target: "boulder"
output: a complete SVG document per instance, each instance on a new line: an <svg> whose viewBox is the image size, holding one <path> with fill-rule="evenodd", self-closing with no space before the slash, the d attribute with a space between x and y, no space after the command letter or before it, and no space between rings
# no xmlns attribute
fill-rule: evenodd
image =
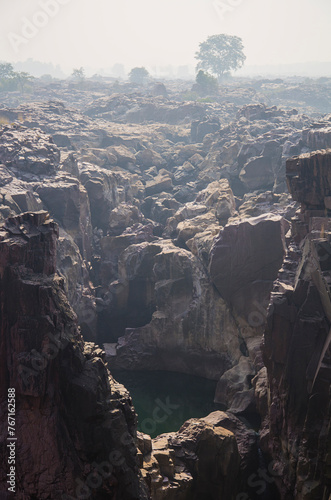
<svg viewBox="0 0 331 500"><path fill-rule="evenodd" d="M155 195L148 197L147 196L141 206L141 210L145 216L160 224L165 225L168 219L174 215L180 206L180 203L175 199L174 199L170 193L160 193L159 195Z"/></svg>
<svg viewBox="0 0 331 500"><path fill-rule="evenodd" d="M156 82L153 86L151 90L152 95L156 97L158 96L167 97L168 97L168 93L165 85L161 82Z"/></svg>
<svg viewBox="0 0 331 500"><path fill-rule="evenodd" d="M239 475L239 469L240 459L236 441L233 433L221 427L215 426L202 419L191 419L184 423L178 432L170 438L170 445L176 449L177 453L193 477L192 491L191 496L192 500L203 498L220 498L235 499L238 491L238 486L237 479ZM199 467L196 466L198 461Z"/></svg>
<svg viewBox="0 0 331 500"><path fill-rule="evenodd" d="M124 168L127 168L129 164L135 164L136 162L136 158L134 153L130 149L123 145L120 146L108 147L108 152L114 154L117 160L117 165Z"/></svg>
<svg viewBox="0 0 331 500"><path fill-rule="evenodd" d="M190 219L182 221L178 224L176 229L178 233L176 241L182 247L187 241L191 239L196 235L205 231L208 230L214 233L219 229L218 221L216 215L214 211L210 211Z"/></svg>
<svg viewBox="0 0 331 500"><path fill-rule="evenodd" d="M71 153L66 153L62 151L61 152L61 160L60 169L66 172L77 178L79 178L79 171L77 157L74 153L70 152Z"/></svg>
<svg viewBox="0 0 331 500"><path fill-rule="evenodd" d="M179 223L186 221L187 222L192 219L200 215L204 214L208 211L206 205L202 204L194 203L186 203L175 212L172 217L169 218L163 235L165 237L171 238L175 238L178 234L177 228Z"/></svg>
<svg viewBox="0 0 331 500"><path fill-rule="evenodd" d="M164 434L152 440L152 451L143 452L143 464L142 473L149 487L151 498L158 500L185 500L189 498L193 500L217 498L226 498L230 500L235 500L238 491L239 465L240 459L234 434L218 425L215 419L211 415L211 419L193 419L186 421L177 433ZM141 450L145 450L144 440L140 438Z"/></svg>
<svg viewBox="0 0 331 500"><path fill-rule="evenodd" d="M254 312L260 304L267 302L272 285L282 264L285 252L285 235L289 227L287 221L278 215L267 214L262 216L248 219L229 224L222 229L211 250L209 271L212 280L222 297L234 306L240 315L246 318L248 322L254 323Z"/></svg>
<svg viewBox="0 0 331 500"><path fill-rule="evenodd" d="M220 128L220 120L216 117L203 121L192 121L191 128L191 138L192 142L201 143L206 135L208 134L217 132Z"/></svg>
<svg viewBox="0 0 331 500"><path fill-rule="evenodd" d="M152 149L147 148L140 151L135 155L137 164L144 170L154 166L158 168L163 168L166 164L161 155Z"/></svg>
<svg viewBox="0 0 331 500"><path fill-rule="evenodd" d="M146 183L145 191L147 196L150 196L158 193L167 192L171 192L173 188L171 176L167 170L161 169L158 175L154 177L154 179Z"/></svg>
<svg viewBox="0 0 331 500"><path fill-rule="evenodd" d="M103 231L107 232L109 225L109 213L122 202L130 202L136 197L141 197L144 192L143 186L137 175L126 172L122 170L118 171L112 171L89 164L82 164L80 167L80 179L88 194L91 208L91 219L93 227L101 228Z"/></svg>
<svg viewBox="0 0 331 500"><path fill-rule="evenodd" d="M322 216L324 210L331 208L331 199L330 195L331 181L329 174L331 166L331 150L316 151L312 154L306 154L287 160L286 167L286 177L289 189L294 200L300 202L305 209L320 210Z"/></svg>
<svg viewBox="0 0 331 500"><path fill-rule="evenodd" d="M196 203L204 203L208 209L214 209L216 217L220 224L225 224L231 216L232 217L236 212L236 203L231 189L228 180L222 179L208 184L206 188L200 191L196 199Z"/></svg>
<svg viewBox="0 0 331 500"><path fill-rule="evenodd" d="M137 206L126 203L121 203L110 212L109 219L109 235L113 236L121 234L125 229L129 227L139 223L143 221L143 216L139 210Z"/></svg>
<svg viewBox="0 0 331 500"><path fill-rule="evenodd" d="M177 184L184 184L187 182L194 180L195 176L195 167L188 161L186 161L183 165L175 168L174 171L174 183Z"/></svg>
<svg viewBox="0 0 331 500"><path fill-rule="evenodd" d="M286 193L281 194L277 194L271 191L267 191L259 194L253 193L245 194L241 203L238 209L240 219L260 216L267 213L273 213L281 216L288 220L295 216L298 207L298 203L294 202L290 194ZM229 221L231 222L238 218L235 216L235 217Z"/></svg>
<svg viewBox="0 0 331 500"><path fill-rule="evenodd" d="M190 161L191 157L197 154L200 156L204 157L205 155L204 151L203 150L200 144L200 146L196 144L188 144L186 145L181 145L177 150L174 160L176 164L177 165L181 165L186 161Z"/></svg>
<svg viewBox="0 0 331 500"><path fill-rule="evenodd" d="M223 374L217 384L215 395L215 401L222 404L226 405L226 407L231 408L233 404L233 401L239 392L243 393L251 390L252 386L251 381L255 374L254 366L248 357L242 356L239 360L238 364ZM245 407L242 411L247 410Z"/></svg>
<svg viewBox="0 0 331 500"><path fill-rule="evenodd" d="M254 430L250 428L241 420L230 412L216 411L201 419L215 428L220 427L226 429L234 434L238 448L238 450L240 457L240 477L238 478L240 482L240 490L251 494L253 489L250 489L249 478L258 468L260 459L259 455L257 434Z"/></svg>
<svg viewBox="0 0 331 500"><path fill-rule="evenodd" d="M252 191L263 188L266 189L273 186L275 178L272 166L272 163L269 158L264 156L259 157L251 158L244 166L241 171L239 177L240 179L248 189L250 191Z"/></svg>

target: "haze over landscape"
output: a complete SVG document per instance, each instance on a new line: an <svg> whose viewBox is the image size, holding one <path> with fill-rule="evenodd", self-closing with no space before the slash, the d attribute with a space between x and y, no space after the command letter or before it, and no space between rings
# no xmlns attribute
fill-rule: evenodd
<svg viewBox="0 0 331 500"><path fill-rule="evenodd" d="M42 62L60 66L69 75L73 67L85 67L88 75L106 70L118 63L123 64L126 71L135 66L146 66L152 74L169 72L171 77L171 66L189 66L181 72L193 72L195 64L194 55L200 42L210 35L217 33L225 33L242 37L247 58L245 68L237 74L262 73L285 73L331 75L329 21L331 14L331 3L327 0L273 0L266 2L262 0L176 0L161 1L149 0L116 2L81 0L16 0L11 2L0 2L0 27L1 33L0 60L13 63L31 58Z"/></svg>
<svg viewBox="0 0 331 500"><path fill-rule="evenodd" d="M93 0L0 0L0 500L331 500L331 109L330 0Z"/></svg>

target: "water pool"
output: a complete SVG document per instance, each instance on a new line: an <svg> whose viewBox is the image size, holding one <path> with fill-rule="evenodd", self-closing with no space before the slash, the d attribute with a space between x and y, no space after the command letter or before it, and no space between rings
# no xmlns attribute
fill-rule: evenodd
<svg viewBox="0 0 331 500"><path fill-rule="evenodd" d="M163 371L135 371L113 370L112 374L117 381L121 383L130 391L138 417L138 430L154 437L162 433L177 431L185 421L191 418L201 418L216 410L225 410L224 406L213 402L217 382L186 374Z"/></svg>

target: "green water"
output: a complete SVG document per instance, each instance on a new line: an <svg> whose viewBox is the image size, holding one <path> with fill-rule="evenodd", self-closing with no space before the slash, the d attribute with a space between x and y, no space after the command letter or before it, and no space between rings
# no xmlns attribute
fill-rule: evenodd
<svg viewBox="0 0 331 500"><path fill-rule="evenodd" d="M185 421L191 418L201 418L216 410L225 410L224 406L213 402L217 382L185 374L162 371L132 371L117 370L111 372L116 380L124 385L130 391L138 417L138 430L154 437L162 433L177 431Z"/></svg>

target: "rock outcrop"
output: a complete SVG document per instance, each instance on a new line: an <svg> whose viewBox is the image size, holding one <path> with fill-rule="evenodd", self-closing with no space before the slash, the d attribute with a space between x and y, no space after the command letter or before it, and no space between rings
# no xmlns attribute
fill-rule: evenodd
<svg viewBox="0 0 331 500"><path fill-rule="evenodd" d="M216 418L211 417L208 419L193 419L186 421L177 433L164 434L159 436L151 441L143 434L138 435L138 444L141 454L142 473L148 485L153 500L189 500L221 498L234 500L240 488L237 480L240 473L240 457L235 437L233 433L225 428L217 425Z"/></svg>
<svg viewBox="0 0 331 500"><path fill-rule="evenodd" d="M8 421L8 389L15 389L14 435L17 440L9 442L14 443L15 499L37 499L79 497L94 498L139 499L148 498L139 471L135 444L136 432L136 416L129 393L112 378L105 364L103 351L93 344L85 344L77 327L77 318L70 306L64 292L63 279L56 274L56 250L58 227L48 216L46 211L10 217L0 230L0 298L1 302L0 379L1 414L6 417L2 419L0 431L1 440L0 449L0 483L2 492L8 492Z"/></svg>
<svg viewBox="0 0 331 500"><path fill-rule="evenodd" d="M226 303L236 323L241 341L241 357L238 362L221 376L216 391L216 400L231 407L232 411L239 412L244 411L255 412L254 396L251 384L251 380L257 371L263 366L260 349L260 339L266 323L267 309L274 280L282 264L286 248L285 237L289 224L283 217L273 214L266 214L257 217L231 222L222 229L211 247L209 259L209 273L215 286Z"/></svg>
<svg viewBox="0 0 331 500"><path fill-rule="evenodd" d="M119 263L119 280L112 284L108 294L109 305L104 314L111 314L112 322L103 320L103 324L110 326L104 332L104 343L108 339L116 343L116 357L110 358L112 366L134 369L164 369L195 374L215 379L237 362L241 354L240 349L241 340L238 336L237 327L226 305L210 282L207 272L199 260L187 250L176 247L170 240L161 240L153 242L131 245L121 255ZM118 338L118 331L126 329L126 336Z"/></svg>
<svg viewBox="0 0 331 500"><path fill-rule="evenodd" d="M331 435L330 428L330 386L331 374L330 327L331 323L330 278L331 267L330 222L328 215L328 181L331 151L323 151L290 159L287 164L288 183L294 198L301 203L301 209L292 221L292 238L281 270L273 288L269 309L267 326L264 337L263 354L267 371L261 371L255 380L258 404L264 417L261 435L261 447L271 458L276 482L282 499L311 500L328 499L331 493L330 458Z"/></svg>
<svg viewBox="0 0 331 500"><path fill-rule="evenodd" d="M3 128L1 132L0 163L1 190L0 219L4 220L7 216L14 216L22 212L47 209L59 225L61 233L60 243L58 247L58 261L57 266L65 280L65 287L71 304L78 315L84 334L88 340L96 340L96 318L94 290L90 279L88 270L93 251L91 211L90 202L87 191L74 174L79 174L77 163L72 155L60 156L60 150L54 143L51 137L38 129L29 129L21 125L14 125ZM78 265L81 271L76 273Z"/></svg>
<svg viewBox="0 0 331 500"><path fill-rule="evenodd" d="M242 306L248 306L244 302L249 297L253 300L260 300L254 297L254 287L261 283L270 288L282 264L285 252L285 235L289 227L288 222L279 216L267 214L258 217L245 219L241 221L226 225L220 232L211 250L209 271L213 282L223 298L230 303L244 316ZM248 321L248 313L246 316Z"/></svg>
<svg viewBox="0 0 331 500"><path fill-rule="evenodd" d="M19 125L14 125L10 127L4 127L0 133L0 162L6 164L8 168L27 174L38 175L38 174L45 175L54 173L59 162L60 158L60 152L58 148L48 136L44 134L39 130L36 135L36 132ZM7 147L10 142L10 148Z"/></svg>
<svg viewBox="0 0 331 500"><path fill-rule="evenodd" d="M331 209L331 198L330 194L331 188L331 180L330 176L331 166L331 150L326 150L316 151L310 155L309 153L294 158L287 161L287 178L288 186L294 200L299 201L302 207L302 212L309 218L310 214L308 211L314 211L311 215L319 215L315 212L319 210L321 216L327 215L326 211Z"/></svg>

